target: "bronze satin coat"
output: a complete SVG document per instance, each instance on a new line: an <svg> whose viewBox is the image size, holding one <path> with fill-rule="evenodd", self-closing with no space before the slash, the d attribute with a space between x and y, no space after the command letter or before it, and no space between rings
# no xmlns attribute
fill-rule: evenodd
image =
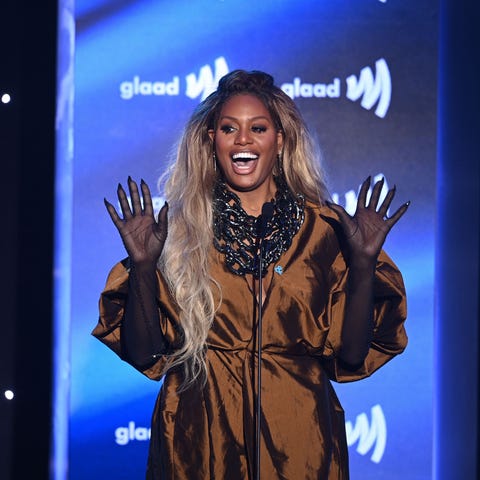
<svg viewBox="0 0 480 480"><path fill-rule="evenodd" d="M336 221L333 213L326 207L319 207L307 202L304 221L291 246L269 270L270 282L263 311L262 402L261 480L279 479L302 480L348 479L348 454L343 410L330 383L330 379L341 382L354 381L368 376L405 348L407 339L403 324L406 317L405 290L400 272L384 252L380 254L376 271L374 309L375 325L374 338L364 364L355 371L345 370L337 360L340 344L348 273L332 223ZM254 444L254 384L252 378L254 301L252 293L245 277L232 274L225 267L222 255L212 247L211 272L222 288L222 300L209 335L207 352L208 378L205 388L196 386L180 393L175 392L181 380L180 371L171 371L166 376L153 413L147 476L148 480L185 479L245 480L253 478ZM121 325L127 289L128 271L120 262L112 269L100 301L100 320L93 334L124 359L121 344ZM161 327L171 345L177 341L178 317L175 305L159 272ZM160 361L142 373L158 381L164 360ZM273 270L276 265L284 268L281 274ZM331 219L327 223L321 216Z"/></svg>

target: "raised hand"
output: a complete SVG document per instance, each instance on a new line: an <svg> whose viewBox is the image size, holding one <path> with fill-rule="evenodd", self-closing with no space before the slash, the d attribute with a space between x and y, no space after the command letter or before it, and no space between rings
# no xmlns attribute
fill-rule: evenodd
<svg viewBox="0 0 480 480"><path fill-rule="evenodd" d="M367 193L372 179L368 177L362 184L357 201L356 213L351 217L340 205L330 203L326 204L338 214L345 237L345 242L349 252L350 263L358 265L372 265L376 260L388 233L407 210L410 202L407 202L400 206L392 216L387 217L387 212L395 194L395 187L389 190L383 202L379 206L379 199L384 182L384 178L375 183L370 199L367 206Z"/></svg>
<svg viewBox="0 0 480 480"><path fill-rule="evenodd" d="M132 205L132 209L128 202L126 193L121 184L118 185L117 193L123 219L117 212L114 206L105 199L104 201L108 212L113 222L118 230L131 261L136 264L146 264L155 265L162 251L167 236L168 226L167 217L168 207L166 203L159 212L157 220L154 219L152 200L148 185L142 180L140 185L143 198L143 208L137 184L129 176L128 185Z"/></svg>

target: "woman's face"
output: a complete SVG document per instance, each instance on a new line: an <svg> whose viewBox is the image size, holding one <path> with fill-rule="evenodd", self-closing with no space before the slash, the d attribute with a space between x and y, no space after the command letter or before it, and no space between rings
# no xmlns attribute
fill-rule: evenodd
<svg viewBox="0 0 480 480"><path fill-rule="evenodd" d="M249 192L259 190L259 195L264 191L266 196L275 190L272 171L283 144L282 134L275 127L269 112L261 100L254 95L246 94L241 94L232 97L225 103L220 113L216 130L208 132L214 142L217 160L219 166L224 176L227 186L235 192Z"/></svg>

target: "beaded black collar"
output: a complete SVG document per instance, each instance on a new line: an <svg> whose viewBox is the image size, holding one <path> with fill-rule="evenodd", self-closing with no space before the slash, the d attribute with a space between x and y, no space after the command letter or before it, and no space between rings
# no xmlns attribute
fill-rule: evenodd
<svg viewBox="0 0 480 480"><path fill-rule="evenodd" d="M257 218L248 214L243 210L239 197L227 188L221 179L215 184L213 205L214 223L213 227L214 235L214 246L219 252L225 255L225 264L230 271L237 275L251 274L258 279L258 256L257 227ZM267 223L265 237L262 243L262 277L266 275L269 266L279 258L291 245L293 238L300 228L304 220L304 212L305 200L302 194L295 195L291 192L283 178L276 177L277 192L274 201L274 211L272 219Z"/></svg>

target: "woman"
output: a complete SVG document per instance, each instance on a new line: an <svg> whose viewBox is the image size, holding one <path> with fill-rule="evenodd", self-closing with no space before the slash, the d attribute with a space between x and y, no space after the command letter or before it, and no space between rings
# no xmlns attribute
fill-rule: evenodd
<svg viewBox="0 0 480 480"><path fill-rule="evenodd" d="M379 205L382 180L374 185L370 201L366 201L370 178L361 186L355 215L351 217L340 206L331 204L307 129L292 100L273 84L273 78L262 72L233 71L222 79L217 90L198 106L187 126L164 190L168 201L155 220L148 185L128 180L132 208L121 185L118 189L121 216L107 200L105 204L128 252L128 259L113 268L100 301L100 320L93 334L152 380L166 376L154 410L147 475L149 479L278 479L348 479L348 460L343 411L329 381L353 381L369 375L405 348L407 340L403 326L406 314L404 286L399 271L381 249L388 232L409 207L406 202L389 219L386 214L394 195L393 188ZM256 339L262 337L261 375L260 456L256 454L255 428L257 352ZM273 202L272 219L260 216L263 204ZM259 309L264 313L261 333L256 330ZM258 265L261 242L263 265Z"/></svg>

